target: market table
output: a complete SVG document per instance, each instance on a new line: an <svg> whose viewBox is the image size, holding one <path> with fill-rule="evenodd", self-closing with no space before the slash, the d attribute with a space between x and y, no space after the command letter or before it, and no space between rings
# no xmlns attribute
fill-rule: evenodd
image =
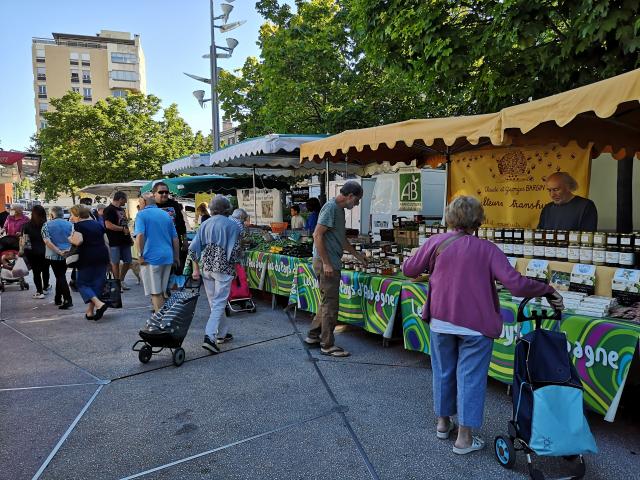
<svg viewBox="0 0 640 480"><path fill-rule="evenodd" d="M369 332L382 335L385 340L391 338L403 283L405 277L390 277L359 272L343 270L341 274L339 318L340 322L358 326ZM257 289L274 294L288 297L290 306L316 314L320 300L320 294L318 282L311 265L311 260L306 258L296 258L278 254L250 251L246 255L245 264L250 288Z"/></svg>
<svg viewBox="0 0 640 480"><path fill-rule="evenodd" d="M640 325L608 318L602 319L565 313L558 328L566 333L575 364L585 388L585 401L591 409L604 415L606 420L613 421L640 337ZM386 276L341 270L339 321L360 327L369 332L383 336L383 345L391 338L397 314L401 317L405 349L430 354L429 327L421 318L421 310L426 300L427 284L415 282L403 276ZM320 300L319 284L312 268L310 259L290 257L283 255L251 251L245 255L249 287L288 297L289 305L316 314ZM504 321L502 334L494 343L489 376L507 384L512 382L513 362L517 332L516 319L518 304L511 301L510 296L502 295L500 300L502 317ZM519 325L521 333L525 334L533 329L533 322L525 322ZM553 329L553 323L547 320L544 327Z"/></svg>

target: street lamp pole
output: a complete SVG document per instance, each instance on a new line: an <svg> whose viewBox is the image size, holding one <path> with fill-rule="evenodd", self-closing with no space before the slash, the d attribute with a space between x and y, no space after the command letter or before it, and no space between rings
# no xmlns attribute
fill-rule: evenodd
<svg viewBox="0 0 640 480"><path fill-rule="evenodd" d="M212 123L213 151L217 151L220 147L219 109L218 101L217 84L218 79L217 70L217 61L215 41L214 10L214 0L209 0L210 4L210 17L211 39L210 50L209 54L210 58L211 92L212 116Z"/></svg>

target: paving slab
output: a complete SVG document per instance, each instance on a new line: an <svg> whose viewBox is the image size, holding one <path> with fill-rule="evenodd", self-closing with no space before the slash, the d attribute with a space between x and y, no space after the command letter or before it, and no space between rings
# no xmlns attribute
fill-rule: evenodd
<svg viewBox="0 0 640 480"><path fill-rule="evenodd" d="M97 386L60 387L59 388L0 392L0 478L16 480L31 479L71 424L97 389Z"/></svg>
<svg viewBox="0 0 640 480"><path fill-rule="evenodd" d="M111 379L147 371L172 364L171 355L169 349L156 356L146 365L140 363L136 353L130 349L139 338L138 332L150 314L147 303L140 286L131 285L131 290L124 293L125 309L109 309L100 322L91 322L84 319L84 309L77 293L73 311L61 311L47 304L41 305L41 310L35 315L31 311L24 315L26 309L15 306L22 303L30 304L37 301L15 297L23 292L12 292L4 297L5 305L1 317L9 324L100 378ZM234 338L233 344L223 345L223 349L256 343L291 334L293 330L286 316L279 310L271 310L270 305L258 304L258 310L255 314L247 313L233 314L229 319ZM183 344L187 360L207 355L201 346L209 311L206 296L202 290L190 330Z"/></svg>
<svg viewBox="0 0 640 480"><path fill-rule="evenodd" d="M449 441L438 440L435 436L435 421L431 384L431 370L390 367L384 368L345 362L320 362L319 364L339 402L350 406L347 416L382 478L423 478L426 470L433 479L506 478L521 479L527 477L525 456L520 453L514 471L505 470L497 463L492 448L494 436L506 433L506 426L511 414L511 400L502 384L489 379L485 411L485 423L478 433L487 441L488 448L463 458L452 453L453 435ZM636 454L639 438L637 425L622 420L615 424L605 422L593 414L589 414L589 419L600 450L600 454L587 457L588 479L627 479L629 471L636 471L640 463ZM560 476L567 474L566 465L561 459L538 458L540 468L548 474Z"/></svg>
<svg viewBox="0 0 640 480"><path fill-rule="evenodd" d="M157 480L198 480L207 478L234 480L254 478L278 480L303 479L313 480L347 478L354 480L365 480L371 478L363 461L349 433L339 416L335 413L331 415L231 447L191 461L142 477Z"/></svg>
<svg viewBox="0 0 640 480"><path fill-rule="evenodd" d="M95 477L95 472L100 472L100 478L119 478L200 452L274 429L282 425L330 412L333 406L311 363L304 361L306 354L296 338L288 337L258 345L228 352L185 364L179 368L166 369L113 382L105 387L64 445L42 478L86 479Z"/></svg>
<svg viewBox="0 0 640 480"><path fill-rule="evenodd" d="M96 383L96 379L81 369L57 355L52 351L28 339L8 326L4 322L0 322L0 389L83 383Z"/></svg>

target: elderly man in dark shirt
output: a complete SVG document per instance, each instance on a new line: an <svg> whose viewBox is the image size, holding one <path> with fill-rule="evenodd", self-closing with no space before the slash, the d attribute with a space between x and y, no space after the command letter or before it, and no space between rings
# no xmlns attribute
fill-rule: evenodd
<svg viewBox="0 0 640 480"><path fill-rule="evenodd" d="M552 202L546 204L541 213L537 229L562 230L593 231L597 230L597 210L593 201L573 194L578 186L575 179L565 172L557 172L547 177L547 186Z"/></svg>

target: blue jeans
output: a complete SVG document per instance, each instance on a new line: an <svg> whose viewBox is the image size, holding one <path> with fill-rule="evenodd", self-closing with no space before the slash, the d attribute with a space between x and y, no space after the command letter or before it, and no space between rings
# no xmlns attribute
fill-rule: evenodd
<svg viewBox="0 0 640 480"><path fill-rule="evenodd" d="M472 428L479 428L482 424L488 372L493 343L493 339L483 336L478 336L443 334L431 331L431 358L433 377L434 410L437 416L442 417L452 416L457 414L460 425Z"/></svg>
<svg viewBox="0 0 640 480"><path fill-rule="evenodd" d="M99 298L103 291L106 280L107 265L95 265L91 266L85 266L77 269L76 285L81 296L85 304L89 303L93 297Z"/></svg>

